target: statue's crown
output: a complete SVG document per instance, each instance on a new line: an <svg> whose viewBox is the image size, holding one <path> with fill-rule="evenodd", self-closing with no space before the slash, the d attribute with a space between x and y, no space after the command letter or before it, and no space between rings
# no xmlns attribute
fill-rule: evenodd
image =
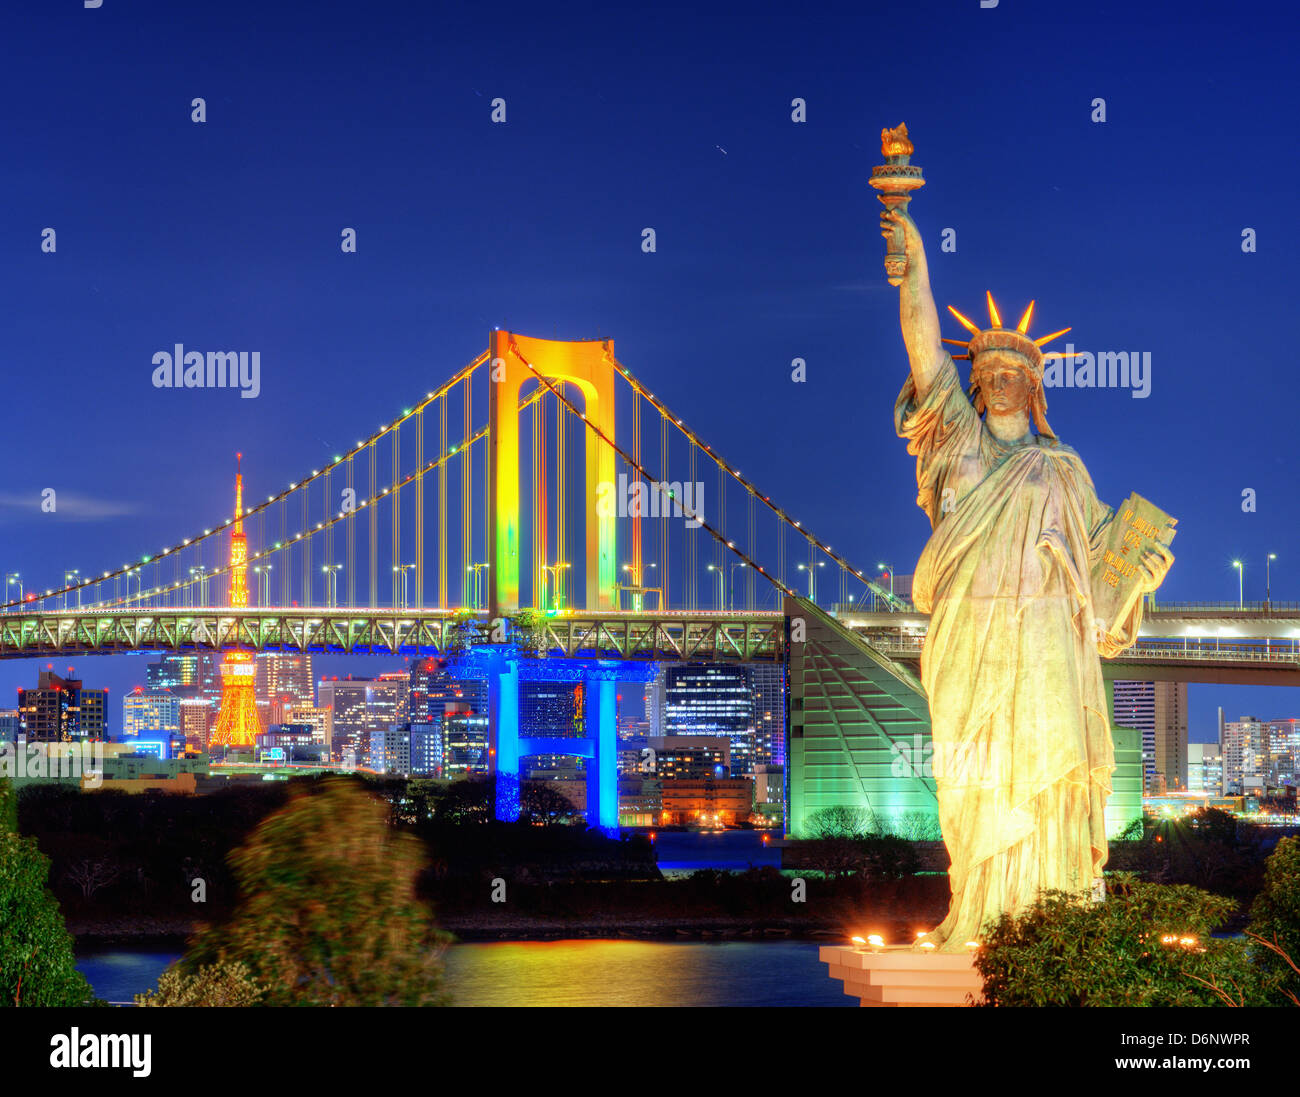
<svg viewBox="0 0 1300 1097"><path fill-rule="evenodd" d="M986 298L992 327L983 330L952 306L948 306L950 313L972 334L968 342L944 338L943 342L966 348L967 353L954 355L954 360L967 359L972 362L972 381L975 373L977 357L991 351L1009 352L1023 359L1027 370L1037 381L1041 381L1043 373L1043 357L1042 346L1073 329L1065 328L1035 340L1027 334L1034 307L1032 300L1014 330L1002 327L1001 316L989 291Z"/></svg>

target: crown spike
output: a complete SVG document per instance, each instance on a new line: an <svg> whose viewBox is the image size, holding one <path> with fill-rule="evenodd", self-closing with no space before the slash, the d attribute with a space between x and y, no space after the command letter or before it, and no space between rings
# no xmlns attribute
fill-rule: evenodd
<svg viewBox="0 0 1300 1097"><path fill-rule="evenodd" d="M1017 331L1023 334L1027 333L1035 303L1032 299L1017 326Z"/></svg>
<svg viewBox="0 0 1300 1097"><path fill-rule="evenodd" d="M991 294L991 291L986 291L988 310L991 322L994 328L1001 328L1002 324L1001 318Z"/></svg>
<svg viewBox="0 0 1300 1097"><path fill-rule="evenodd" d="M1068 327L1052 333L1034 341L1035 345L1041 347L1052 340L1071 331L1073 327Z"/></svg>
<svg viewBox="0 0 1300 1097"><path fill-rule="evenodd" d="M973 334L979 334L980 328L952 306L949 304L948 308L955 318L969 331Z"/></svg>
<svg viewBox="0 0 1300 1097"><path fill-rule="evenodd" d="M968 341L954 340L956 339L941 338L941 342L947 343L958 346L967 347L970 345Z"/></svg>

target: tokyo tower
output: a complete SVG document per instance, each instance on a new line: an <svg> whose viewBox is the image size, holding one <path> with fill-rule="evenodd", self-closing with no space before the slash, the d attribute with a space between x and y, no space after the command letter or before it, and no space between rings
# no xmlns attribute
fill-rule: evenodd
<svg viewBox="0 0 1300 1097"><path fill-rule="evenodd" d="M254 654L244 651L230 651L225 656L221 670L221 703L216 726L210 740L211 745L230 746L253 746L257 736L262 730L256 706ZM230 608L241 609L248 607L246 577L247 545L242 525L242 454L237 454L235 513L231 536L229 602Z"/></svg>

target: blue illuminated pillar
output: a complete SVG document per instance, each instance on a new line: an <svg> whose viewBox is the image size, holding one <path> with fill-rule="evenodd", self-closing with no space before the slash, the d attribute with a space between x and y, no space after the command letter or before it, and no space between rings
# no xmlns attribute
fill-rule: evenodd
<svg viewBox="0 0 1300 1097"><path fill-rule="evenodd" d="M500 821L517 821L520 813L518 777L519 773L519 685L518 664L515 659L503 658L490 668L487 675L489 700L489 769L496 779L495 816Z"/></svg>
<svg viewBox="0 0 1300 1097"><path fill-rule="evenodd" d="M594 757L589 762L587 774L587 823L607 831L617 830L618 823L616 700L616 682L611 675L586 679L586 705L585 720L587 737L592 740Z"/></svg>

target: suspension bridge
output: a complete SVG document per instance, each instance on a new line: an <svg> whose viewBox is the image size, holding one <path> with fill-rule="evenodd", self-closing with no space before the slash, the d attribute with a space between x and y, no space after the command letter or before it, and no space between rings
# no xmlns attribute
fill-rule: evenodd
<svg viewBox="0 0 1300 1097"><path fill-rule="evenodd" d="M515 774L531 743L518 734L518 681L566 672L584 683L586 738L569 741L568 750L589 758L588 813L602 827L617 823L613 683L647 676L647 664L668 660L784 662L790 668L791 750L791 805L806 803L794 784L857 785L851 798L933 803L932 782L883 793L865 774L901 742L929 730L924 698L915 676L926 620L874 573L854 565L770 498L617 360L612 340L559 341L495 330L486 348L437 388L325 465L264 499L245 498L239 513L116 569L65 572L63 584L24 590L0 607L0 658L153 652L260 651L434 655L473 662L489 676L490 754L497 773ZM1234 673L1244 666L1266 675L1300 676L1300 611L1270 610L1254 616L1275 632L1254 627L1250 615L1184 613L1161 634L1160 612L1150 615L1139 648L1117 661L1124 677ZM813 743L803 713L827 714L834 733ZM812 640L790 644L792 616L815 620ZM517 803L497 802L501 817L517 815ZM240 537L248 543L236 562L230 547Z"/></svg>

